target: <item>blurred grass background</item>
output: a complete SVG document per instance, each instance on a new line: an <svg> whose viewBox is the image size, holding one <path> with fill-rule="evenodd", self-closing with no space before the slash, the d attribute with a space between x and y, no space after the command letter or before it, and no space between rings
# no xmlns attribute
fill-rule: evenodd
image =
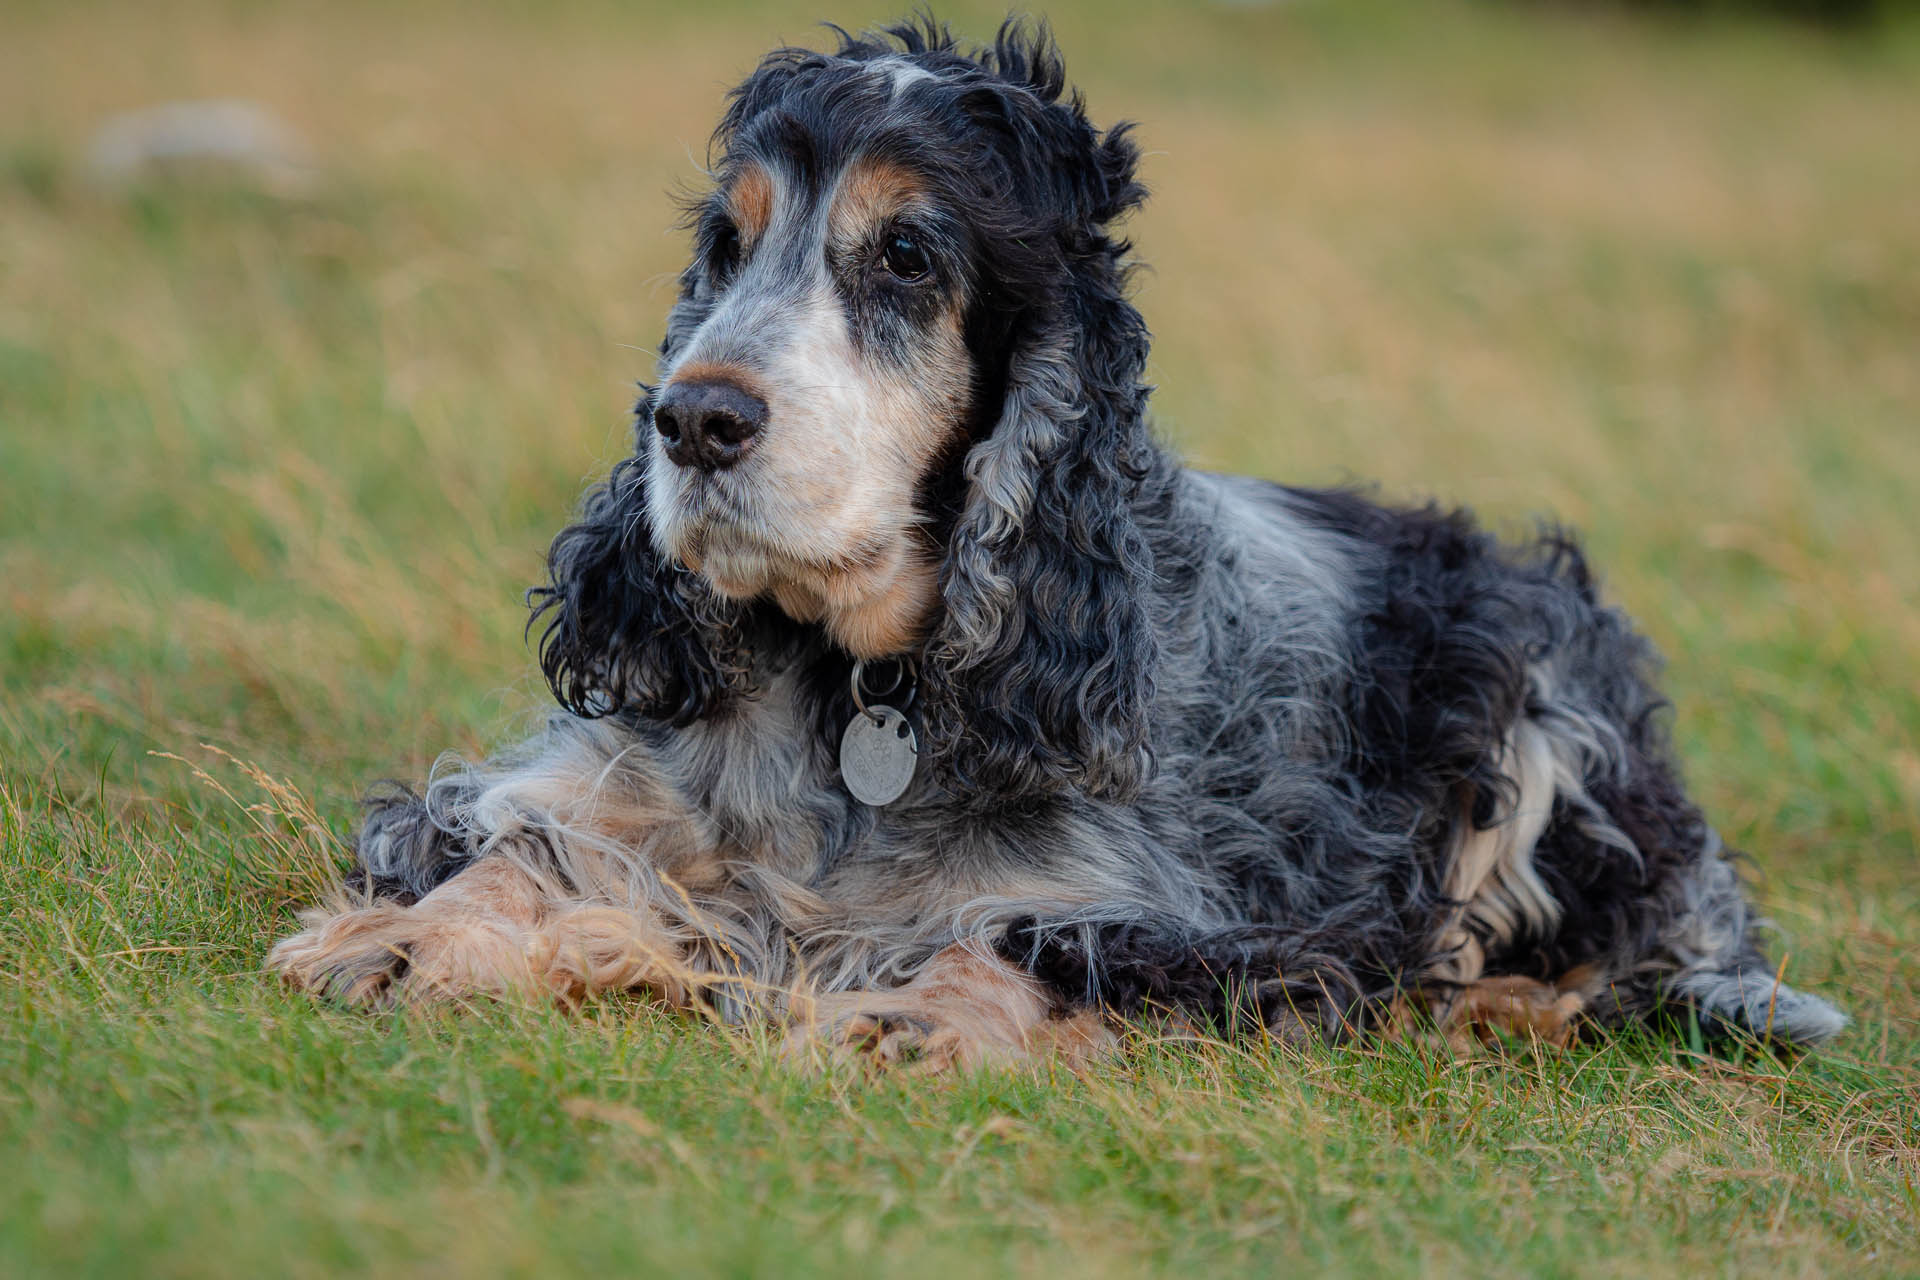
<svg viewBox="0 0 1920 1280"><path fill-rule="evenodd" d="M1048 10L1097 119L1139 118L1153 200L1134 221L1160 426L1198 463L1303 482L1378 479L1390 495L1463 501L1516 532L1547 511L1586 528L1610 588L1667 650L1690 781L1733 842L1753 850L1791 975L1848 1005L1860 1024L1835 1053L1793 1064L1675 1065L1671 1047L1622 1043L1558 1062L1452 1063L1403 1052L1243 1056L1159 1047L1090 1080L867 1088L792 1080L728 1038L619 1004L578 1021L506 1009L457 1020L357 1020L281 996L257 968L376 776L420 777L440 750L484 751L540 703L518 601L581 486L619 456L683 250L668 192L694 176L723 92L771 45L898 15L864 0L839 8L491 4L10 3L0 46L0 1142L0 1271L198 1272L877 1269L1262 1270L1805 1274L1920 1270L1920 875L1920 22L1897 12L1857 28L1561 4L1307 0L1261 6L1060 3ZM83 172L88 137L116 111L207 96L258 100L310 140L321 176L300 198L206 178L103 192ZM983 37L1003 11L965 2L941 15ZM239 803L152 752L200 759ZM199 748L206 742L259 766L267 787Z"/></svg>

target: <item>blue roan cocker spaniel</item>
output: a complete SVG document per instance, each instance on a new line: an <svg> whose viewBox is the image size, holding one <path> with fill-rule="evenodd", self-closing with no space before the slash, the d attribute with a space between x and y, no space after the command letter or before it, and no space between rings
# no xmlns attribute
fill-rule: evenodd
<svg viewBox="0 0 1920 1280"><path fill-rule="evenodd" d="M1695 1017L1706 1034L1817 1043L1846 1025L1835 1007L1777 981L1729 853L1684 793L1665 737L1652 649L1599 595L1577 544L1559 533L1517 546L1480 533L1466 514L1189 471L1155 441L1145 417L1148 331L1126 295L1128 247L1112 226L1143 198L1128 130L1091 125L1045 32L1012 25L976 52L927 23L844 41L834 53L778 49L734 92L715 136L715 187L689 210L694 243L633 445L551 547L549 583L532 592L543 668L561 707L535 739L491 762L444 768L423 790L376 796L345 893L274 950L271 964L297 985L361 1004L632 989L733 1017L779 1017L794 1048L935 1066L1102 1050L1121 1020L1146 1014L1289 1039L1516 1030L1550 1040L1650 1016Z"/></svg>

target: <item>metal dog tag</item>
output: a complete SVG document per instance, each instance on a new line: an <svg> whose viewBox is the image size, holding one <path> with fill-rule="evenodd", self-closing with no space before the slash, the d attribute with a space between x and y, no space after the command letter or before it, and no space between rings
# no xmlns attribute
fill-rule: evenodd
<svg viewBox="0 0 1920 1280"><path fill-rule="evenodd" d="M917 738L905 715L889 706L878 705L856 713L843 734L840 750L840 769L847 789L858 801L873 807L885 806L899 797L912 781L917 765Z"/></svg>

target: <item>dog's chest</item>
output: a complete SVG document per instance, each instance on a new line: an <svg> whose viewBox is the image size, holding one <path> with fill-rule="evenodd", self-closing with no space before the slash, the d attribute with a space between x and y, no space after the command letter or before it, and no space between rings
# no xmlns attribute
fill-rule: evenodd
<svg viewBox="0 0 1920 1280"><path fill-rule="evenodd" d="M668 750L684 802L708 824L718 847L804 883L813 879L859 831L872 824L840 783L834 752L817 731L810 712L791 681L773 681L730 714L695 725L675 736Z"/></svg>

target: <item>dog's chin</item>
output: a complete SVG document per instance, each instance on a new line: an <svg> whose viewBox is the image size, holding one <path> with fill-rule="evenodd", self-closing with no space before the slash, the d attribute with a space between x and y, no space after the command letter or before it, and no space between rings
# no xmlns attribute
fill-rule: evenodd
<svg viewBox="0 0 1920 1280"><path fill-rule="evenodd" d="M924 640L938 597L937 568L918 538L906 533L881 542L857 542L839 554L796 556L782 547L708 524L672 540L672 553L680 563L706 580L717 594L737 602L769 598L793 621L820 625L839 646L855 657L879 658L911 651Z"/></svg>

